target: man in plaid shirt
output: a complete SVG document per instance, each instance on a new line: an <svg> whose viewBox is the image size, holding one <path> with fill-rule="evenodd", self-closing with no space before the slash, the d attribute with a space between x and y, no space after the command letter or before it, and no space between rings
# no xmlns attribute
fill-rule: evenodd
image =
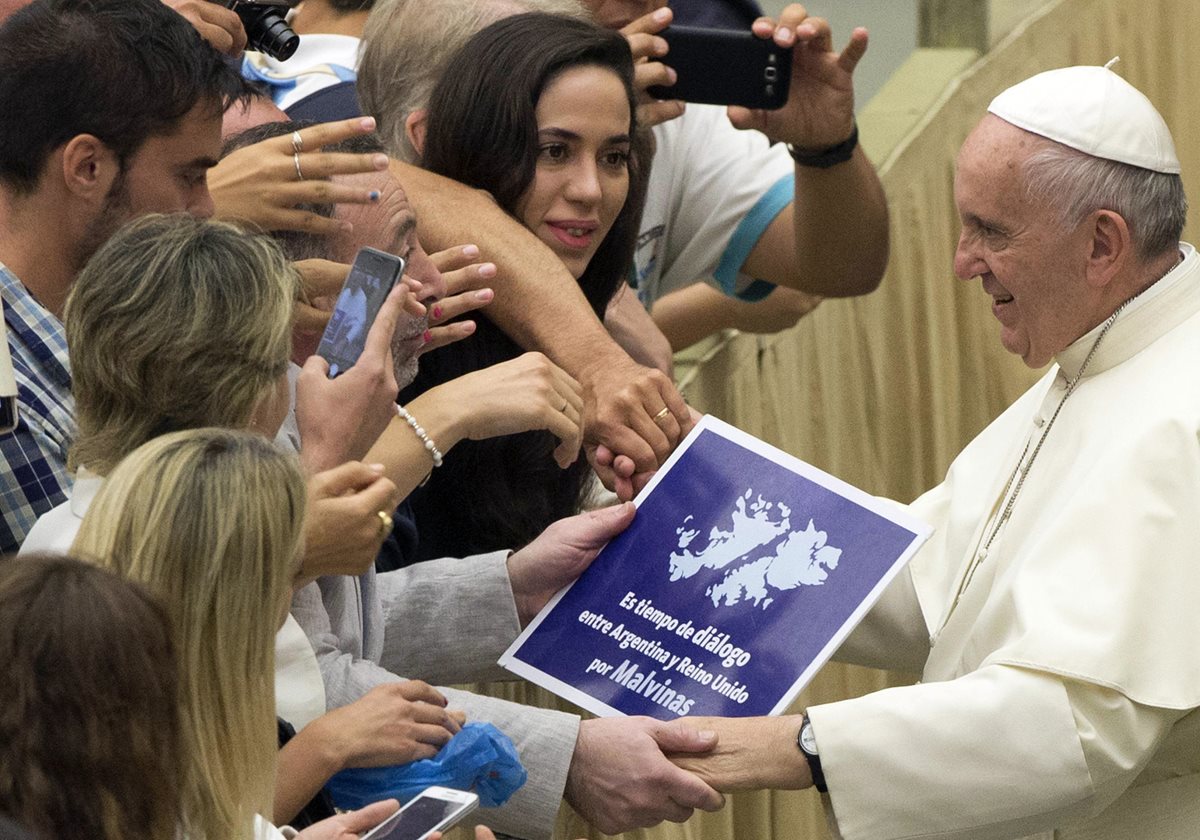
<svg viewBox="0 0 1200 840"><path fill-rule="evenodd" d="M205 176L219 156L221 113L244 89L239 77L184 19L158 0L37 0L10 17L0 29L0 190L0 293L18 390L18 425L14 433L0 438L0 553L16 552L36 518L65 499L71 480L66 456L74 431L70 373L61 316L72 279L95 250L126 220L151 212L186 212L206 217L214 211Z"/></svg>

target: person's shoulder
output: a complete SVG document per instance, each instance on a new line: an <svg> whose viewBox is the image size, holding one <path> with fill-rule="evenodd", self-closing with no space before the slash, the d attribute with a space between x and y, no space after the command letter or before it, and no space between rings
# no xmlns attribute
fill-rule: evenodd
<svg viewBox="0 0 1200 840"><path fill-rule="evenodd" d="M81 520L73 513L70 497L38 518L25 537L18 554L25 555L36 552L65 553L69 551L78 532Z"/></svg>

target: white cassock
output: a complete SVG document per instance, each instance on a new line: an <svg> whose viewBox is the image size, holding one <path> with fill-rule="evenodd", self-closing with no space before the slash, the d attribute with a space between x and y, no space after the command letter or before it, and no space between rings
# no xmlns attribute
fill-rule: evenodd
<svg viewBox="0 0 1200 840"><path fill-rule="evenodd" d="M1183 262L1121 311L1062 409L1011 510L983 559L974 564L1003 504L1005 486L1028 443L1031 452L1095 342L1099 327L1063 351L1047 375L968 445L952 465L944 483L912 503L911 512L934 526L934 535L841 652L841 659L923 671L923 683L808 709L830 792L831 822L846 840L889 838L1054 838L1058 840L1193 840L1200 837L1200 617L1200 256L1185 244Z"/></svg>

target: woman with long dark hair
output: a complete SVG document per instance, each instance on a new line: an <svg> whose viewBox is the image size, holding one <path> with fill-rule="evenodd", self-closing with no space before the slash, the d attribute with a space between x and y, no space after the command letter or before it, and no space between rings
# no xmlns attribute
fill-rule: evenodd
<svg viewBox="0 0 1200 840"><path fill-rule="evenodd" d="M637 134L632 58L625 39L588 22L534 12L507 18L477 33L448 63L449 70L434 89L420 151L423 167L486 191L561 257L600 318L632 263L648 156ZM561 471L551 455L558 441L543 431L460 444L412 499L421 536L419 559L465 555L526 544L553 521L577 512L588 487L589 467L583 458ZM480 327L472 339L426 354L415 382L401 395L404 401L452 378L519 356L522 349L484 316L476 316Z"/></svg>

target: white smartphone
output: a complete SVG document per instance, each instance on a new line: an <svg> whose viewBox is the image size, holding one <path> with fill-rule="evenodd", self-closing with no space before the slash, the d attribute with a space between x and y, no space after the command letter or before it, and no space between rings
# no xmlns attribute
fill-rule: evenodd
<svg viewBox="0 0 1200 840"><path fill-rule="evenodd" d="M433 785L410 801L396 813L362 836L359 840L424 840L433 832L449 828L478 806L478 798L476 794Z"/></svg>

